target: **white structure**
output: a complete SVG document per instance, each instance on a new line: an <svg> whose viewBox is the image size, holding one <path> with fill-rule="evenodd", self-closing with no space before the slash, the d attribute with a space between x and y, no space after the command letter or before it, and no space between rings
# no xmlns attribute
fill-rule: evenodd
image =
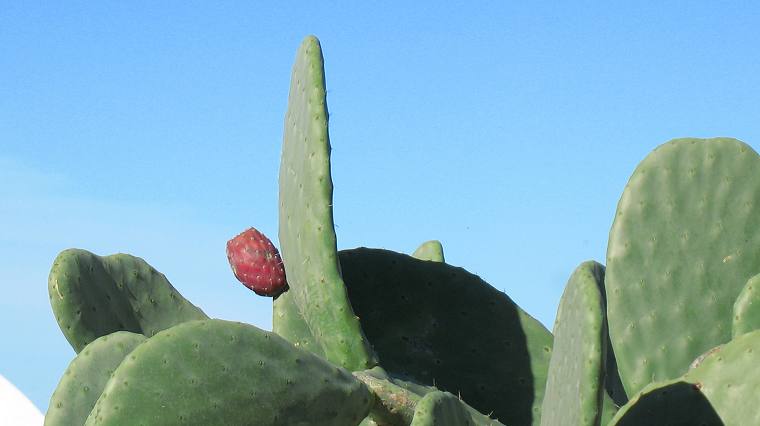
<svg viewBox="0 0 760 426"><path fill-rule="evenodd" d="M30 400L10 382L0 374L0 426L41 426L44 422L44 416Z"/></svg>

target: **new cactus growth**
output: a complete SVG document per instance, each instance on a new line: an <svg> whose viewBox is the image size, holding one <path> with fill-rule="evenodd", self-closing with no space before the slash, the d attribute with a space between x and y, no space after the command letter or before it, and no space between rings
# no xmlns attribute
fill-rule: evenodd
<svg viewBox="0 0 760 426"><path fill-rule="evenodd" d="M421 260L426 260L438 262L445 262L443 249L442 245L439 241L435 240L431 240L424 243L417 248L411 256Z"/></svg>
<svg viewBox="0 0 760 426"><path fill-rule="evenodd" d="M240 323L208 318L201 310L181 296L165 277L140 258L124 254L101 257L82 249L66 249L54 260L48 283L51 307L63 333L77 353L53 394L46 418L46 425L293 425L380 426L477 425L544 426L760 424L760 410L754 400L760 389L760 325L758 281L760 270L760 163L755 151L734 139L678 139L659 147L637 167L620 200L610 234L606 268L595 262L582 263L569 280L557 314L554 335L505 295L469 271L445 263L440 241L425 242L411 256L387 250L362 248L338 251L332 211L332 184L325 79L321 46L315 37L307 37L299 48L292 74L279 177L279 237L282 258L270 240L252 228L227 243L227 254L235 276L257 293L273 297L273 333Z"/></svg>

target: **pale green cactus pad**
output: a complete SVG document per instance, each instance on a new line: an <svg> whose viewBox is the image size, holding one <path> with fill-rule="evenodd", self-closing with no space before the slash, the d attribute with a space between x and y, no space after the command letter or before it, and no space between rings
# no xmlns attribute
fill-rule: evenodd
<svg viewBox="0 0 760 426"><path fill-rule="evenodd" d="M734 302L749 278L757 273L760 262L760 159L753 149L736 139L717 138L713 139L676 139L658 147L639 164L629 181L619 202L608 245L606 282L610 336L622 380L628 395L634 394L648 383L676 378L684 373L692 360L705 351L731 339Z"/></svg>
<svg viewBox="0 0 760 426"><path fill-rule="evenodd" d="M439 262L445 262L444 254L442 245L440 241L434 240L430 240L420 245L414 252L411 256L418 259Z"/></svg>

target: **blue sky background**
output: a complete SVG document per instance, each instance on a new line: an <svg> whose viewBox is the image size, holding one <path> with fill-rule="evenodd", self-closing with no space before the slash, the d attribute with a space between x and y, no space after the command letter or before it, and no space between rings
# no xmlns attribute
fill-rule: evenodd
<svg viewBox="0 0 760 426"><path fill-rule="evenodd" d="M167 275L177 289L212 316L271 327L271 303L236 283L225 258L225 242L250 225L277 239L277 173L291 67L298 44L308 33L320 37L325 55L333 151L334 206L339 248L370 246L410 252L426 239L442 240L448 262L469 269L504 291L550 329L565 282L578 263L592 258L604 263L608 232L618 199L633 168L653 147L678 136L733 136L760 148L760 32L757 28L760 7L747 2L522 2L337 2L333 3L249 2L4 2L0 12L0 271L0 332L0 371L43 409L73 353L54 321L47 299L47 275L56 253L70 246L104 255L122 251L140 256Z"/></svg>

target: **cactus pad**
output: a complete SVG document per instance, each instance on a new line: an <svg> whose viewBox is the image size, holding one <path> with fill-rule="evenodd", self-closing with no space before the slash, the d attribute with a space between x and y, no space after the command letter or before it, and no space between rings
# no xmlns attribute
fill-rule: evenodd
<svg viewBox="0 0 760 426"><path fill-rule="evenodd" d="M70 363L52 396L45 418L45 426L58 426L83 425L111 375L121 363L126 356L138 345L146 340L144 335L123 331L119 331L98 338L85 347Z"/></svg>
<svg viewBox="0 0 760 426"><path fill-rule="evenodd" d="M448 392L435 391L427 394L418 402L415 408L414 417L410 426L469 426L482 425L499 425L500 423L494 420L484 420L477 421L467 409L465 405L454 395Z"/></svg>
<svg viewBox="0 0 760 426"><path fill-rule="evenodd" d="M760 424L760 408L757 404L757 396L760 392L760 371L757 367L760 363L760 329L739 336L722 346L712 351L695 367L683 376L683 380L689 382L701 390L720 417L728 425L755 425Z"/></svg>
<svg viewBox="0 0 760 426"><path fill-rule="evenodd" d="M176 424L202 425L219 424L293 425L302 424L333 426L352 426L358 424L368 413L372 398L367 388L347 371L333 365L310 353L296 348L290 343L276 335L246 324L217 320L202 320L184 323L159 333L135 349L115 371L87 420L86 426L104 425L151 424L171 425Z"/></svg>
<svg viewBox="0 0 760 426"><path fill-rule="evenodd" d="M603 393L602 407L602 411L600 419L599 425L608 425L619 409L612 398L607 392Z"/></svg>
<svg viewBox="0 0 760 426"><path fill-rule="evenodd" d="M279 237L282 256L292 296L311 332L329 361L354 371L373 367L377 363L373 352L362 332L359 322L352 311L340 272L337 255L337 244L333 221L332 201L333 189L330 164L330 147L323 59L320 44L315 37L307 37L299 48L292 74L290 92L286 117L279 180Z"/></svg>
<svg viewBox="0 0 760 426"><path fill-rule="evenodd" d="M675 378L684 373L693 359L708 349L731 339L732 305L747 280L756 273L760 260L760 158L749 146L735 139L718 138L714 139L676 139L658 147L639 164L629 181L619 202L608 245L606 282L610 336L623 383L628 395L636 393L647 383Z"/></svg>
<svg viewBox="0 0 760 426"><path fill-rule="evenodd" d="M608 424L610 426L630 426L653 425L684 426L723 426L723 422L698 387L679 379L675 379L667 381L649 384L631 398L627 404L622 407ZM740 422L735 424L749 424Z"/></svg>
<svg viewBox="0 0 760 426"><path fill-rule="evenodd" d="M570 424L580 426L598 426L601 413L601 404L604 391L604 376L607 338L604 307L601 291L603 287L599 284L604 278L604 267L597 262L589 261L580 265L573 273L563 293L555 319L553 355L550 361L545 395L543 399L541 425L552 426Z"/></svg>
<svg viewBox="0 0 760 426"><path fill-rule="evenodd" d="M444 254L442 245L439 241L435 240L431 240L424 243L417 248L411 256L421 260L425 260L439 262L445 262Z"/></svg>
<svg viewBox="0 0 760 426"><path fill-rule="evenodd" d="M201 310L182 297L164 276L140 258L125 254L118 254L101 257L82 249L66 249L56 257L49 276L48 288L50 302L56 319L65 337L77 352L97 338L118 331L129 331L150 337L160 331L182 322L208 318Z"/></svg>
<svg viewBox="0 0 760 426"><path fill-rule="evenodd" d="M525 313L507 296L466 270L443 263L418 260L410 256L385 250L360 248L340 252L341 266L352 304L368 337L389 374L458 394L471 406L483 413L490 413L504 423L512 425L538 424L553 337L540 323Z"/></svg>
<svg viewBox="0 0 760 426"><path fill-rule="evenodd" d="M748 280L734 304L732 330L733 336L735 337L748 332L760 329L760 274L754 276Z"/></svg>
<svg viewBox="0 0 760 426"><path fill-rule="evenodd" d="M273 304L273 315L272 320L273 332L279 335L292 343L296 346L309 351L324 358L325 356L322 348L311 333L305 321L293 299L293 292L287 291L274 298Z"/></svg>

